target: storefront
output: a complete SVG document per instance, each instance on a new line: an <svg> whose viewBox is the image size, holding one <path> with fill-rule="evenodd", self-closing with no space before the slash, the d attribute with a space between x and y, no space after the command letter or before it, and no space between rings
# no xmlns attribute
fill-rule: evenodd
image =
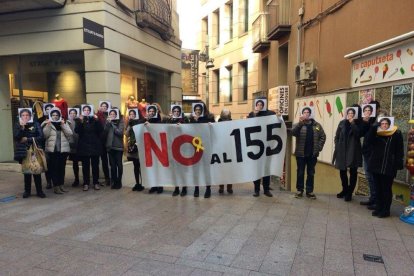
<svg viewBox="0 0 414 276"><path fill-rule="evenodd" d="M327 139L323 150L318 158L319 163L315 177L315 183L319 183L315 188L316 192L336 193L340 191L339 172L331 165L334 148L334 139L337 126L344 117L345 109L353 104L365 104L375 99L380 103L381 109L386 111L389 116L395 117L395 124L402 132L404 138L405 150L407 146L407 135L409 128L408 121L414 118L413 88L414 84L414 40L399 41L397 40L392 44L379 43L344 57L352 59L351 87L340 92L314 95L314 96L296 99L294 103L294 123L298 122L300 111L303 106L314 106L315 120L321 124L325 131ZM408 173L405 169L398 171L393 188L395 199L406 202L409 200ZM364 173L361 167L359 171L356 193L365 194L369 192ZM296 163L292 161L292 171L296 170ZM292 174L292 184L296 181L295 174Z"/></svg>

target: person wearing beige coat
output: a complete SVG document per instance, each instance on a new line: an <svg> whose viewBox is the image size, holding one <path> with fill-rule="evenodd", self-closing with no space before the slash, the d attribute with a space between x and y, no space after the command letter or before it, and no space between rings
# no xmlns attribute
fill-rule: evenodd
<svg viewBox="0 0 414 276"><path fill-rule="evenodd" d="M60 122L54 122L47 120L42 123L42 127L45 140L45 150L48 158L48 169L52 176L52 181L54 189L54 193L58 194L62 194L67 191L63 188L65 173L66 160L70 152L70 144L69 142L73 134L73 133L69 125L63 118Z"/></svg>

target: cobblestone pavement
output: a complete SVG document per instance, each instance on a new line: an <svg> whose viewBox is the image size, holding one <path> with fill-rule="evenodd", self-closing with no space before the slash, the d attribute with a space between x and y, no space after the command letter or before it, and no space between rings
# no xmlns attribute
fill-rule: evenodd
<svg viewBox="0 0 414 276"><path fill-rule="evenodd" d="M295 199L292 193L275 191L272 199L262 195L258 198L252 197L252 183L233 187L236 194L219 196L214 186L212 199L193 198L191 188L187 197L171 197L171 188L160 195L150 195L146 192L132 192L129 187L118 190L110 190L107 186L99 191L90 190L84 193L80 188L67 187L70 191L64 195L56 195L47 189L47 199L40 199L35 196L25 199L20 198L23 187L21 173L0 171L0 199L17 194L18 198L0 203L0 275L268 275L414 275L414 227L399 221L398 216L403 206L394 206L393 217L385 219L374 218L368 210L359 205L359 199L355 198L350 204L331 196L318 195L317 200ZM368 262L363 259L363 254L382 256L384 263Z"/></svg>

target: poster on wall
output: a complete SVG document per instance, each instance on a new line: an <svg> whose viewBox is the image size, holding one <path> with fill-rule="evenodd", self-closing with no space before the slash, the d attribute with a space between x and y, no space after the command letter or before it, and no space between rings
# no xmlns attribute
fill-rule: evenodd
<svg viewBox="0 0 414 276"><path fill-rule="evenodd" d="M194 50L182 49L181 57L182 75L182 88L184 94L198 94L198 76L199 54L199 50Z"/></svg>

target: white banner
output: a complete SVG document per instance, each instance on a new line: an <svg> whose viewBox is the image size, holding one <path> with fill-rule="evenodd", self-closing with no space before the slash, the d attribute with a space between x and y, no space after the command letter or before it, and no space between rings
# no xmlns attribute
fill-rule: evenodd
<svg viewBox="0 0 414 276"><path fill-rule="evenodd" d="M281 117L273 116L264 116L255 118L208 124L161 124L137 125L133 128L138 142L139 156L140 160L143 185L147 187L162 186L198 186L243 183L253 181L265 176L271 175L282 176L286 145L286 127Z"/></svg>

